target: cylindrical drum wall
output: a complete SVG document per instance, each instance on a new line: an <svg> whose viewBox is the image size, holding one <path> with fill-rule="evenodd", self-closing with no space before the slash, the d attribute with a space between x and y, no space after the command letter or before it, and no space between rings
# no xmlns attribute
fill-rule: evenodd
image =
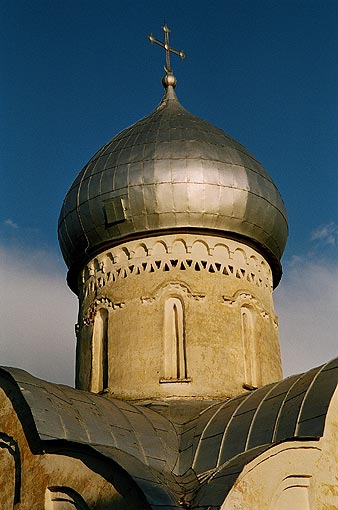
<svg viewBox="0 0 338 510"><path fill-rule="evenodd" d="M278 380L282 375L277 323L272 298L272 273L267 261L254 249L238 241L214 236L191 234L169 234L125 243L102 253L90 261L82 270L78 284L80 305L78 326L76 382L78 388L107 394L115 397L131 399L182 397L217 398L236 395L248 389Z"/></svg>

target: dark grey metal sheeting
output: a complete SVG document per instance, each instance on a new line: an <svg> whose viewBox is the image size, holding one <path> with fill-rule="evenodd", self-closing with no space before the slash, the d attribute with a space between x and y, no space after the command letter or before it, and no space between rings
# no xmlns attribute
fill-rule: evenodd
<svg viewBox="0 0 338 510"><path fill-rule="evenodd" d="M79 267L92 256L105 247L135 237L172 231L193 229L246 239L258 248L271 263L276 284L280 277L280 259L285 247L288 229L285 208L279 193L271 178L260 163L240 144L219 129L186 111L179 103L172 87L168 87L160 106L151 114L120 133L99 150L81 171L65 197L59 220L59 241L64 258L70 270L69 279L74 288Z"/></svg>
<svg viewBox="0 0 338 510"><path fill-rule="evenodd" d="M338 382L338 358L325 365L226 401L152 401L135 404L101 396L40 380L19 369L5 368L0 369L0 383L14 403L25 430L33 451L46 450L60 440L87 446L121 466L133 479L142 491L152 509L167 508L179 508L178 500L184 494L195 509L218 508L245 465L262 452L280 442L302 439L316 439L323 435L327 411Z"/></svg>

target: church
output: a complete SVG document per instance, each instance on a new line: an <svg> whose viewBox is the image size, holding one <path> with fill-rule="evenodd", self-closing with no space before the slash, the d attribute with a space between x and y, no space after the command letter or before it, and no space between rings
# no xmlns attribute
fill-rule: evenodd
<svg viewBox="0 0 338 510"><path fill-rule="evenodd" d="M176 80L169 61L172 53L184 59L184 53L169 46L169 28L164 24L164 42L149 36L150 42L164 48L166 58L163 99L153 112L112 138L88 162L75 179L64 200L59 219L59 242L68 270L67 283L79 299L75 388L41 380L18 368L0 367L0 506L2 510L269 510L333 510L338 508L338 358L310 371L283 379L277 320L272 295L282 276L281 259L287 238L288 228L286 212L279 191L267 172L248 150L218 128L186 111L175 94Z"/></svg>

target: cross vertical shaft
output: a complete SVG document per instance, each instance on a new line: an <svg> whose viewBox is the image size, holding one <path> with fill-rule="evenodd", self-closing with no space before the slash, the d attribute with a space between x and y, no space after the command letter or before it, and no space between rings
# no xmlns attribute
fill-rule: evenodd
<svg viewBox="0 0 338 510"><path fill-rule="evenodd" d="M162 28L164 32L164 42L161 41L155 38L152 34L148 35L150 42L158 45L165 49L166 65L164 66L165 72L169 75L174 74L171 68L170 57L170 53L178 55L183 60L186 55L182 50L177 50L171 47L169 41L169 36L170 30L165 22Z"/></svg>

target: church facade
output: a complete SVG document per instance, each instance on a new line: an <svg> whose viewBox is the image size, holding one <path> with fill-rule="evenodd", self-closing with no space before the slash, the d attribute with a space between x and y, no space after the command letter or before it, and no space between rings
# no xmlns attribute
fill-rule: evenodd
<svg viewBox="0 0 338 510"><path fill-rule="evenodd" d="M332 510L338 508L338 359L304 373L283 380L277 322L272 293L282 275L280 260L286 243L288 226L284 204L274 183L263 167L243 146L216 127L189 113L179 102L175 93L176 80L170 67L170 52L185 56L169 47L168 28L164 25L165 43L149 38L167 50L163 98L155 111L114 137L98 151L78 175L65 198L59 220L59 243L68 268L68 284L79 298L76 363L76 389L43 381L17 368L0 368L0 505L3 510L74 510L167 510L171 509L230 510Z"/></svg>

